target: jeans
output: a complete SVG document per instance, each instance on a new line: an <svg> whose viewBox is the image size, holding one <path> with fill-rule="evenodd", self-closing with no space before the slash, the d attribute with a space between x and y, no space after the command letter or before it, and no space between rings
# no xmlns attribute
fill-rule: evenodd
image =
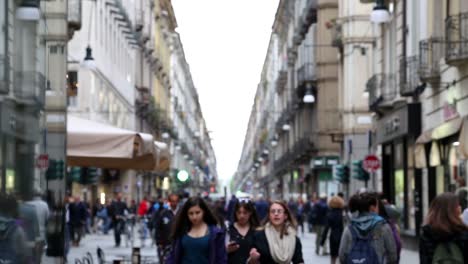
<svg viewBox="0 0 468 264"><path fill-rule="evenodd" d="M314 225L314 229L316 234L316 242L315 240L316 248L316 254L319 254L320 252L320 244L322 240L322 236L324 235L325 226L323 225ZM326 252L327 254L327 243L324 243L323 250L324 255Z"/></svg>
<svg viewBox="0 0 468 264"><path fill-rule="evenodd" d="M124 228L124 221L122 220L116 220L115 224L114 225L114 234L115 244L116 246L120 246L121 240L121 233L123 232Z"/></svg>

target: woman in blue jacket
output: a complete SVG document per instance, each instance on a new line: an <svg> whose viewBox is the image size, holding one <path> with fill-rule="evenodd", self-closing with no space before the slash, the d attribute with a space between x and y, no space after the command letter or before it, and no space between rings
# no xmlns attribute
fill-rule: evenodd
<svg viewBox="0 0 468 264"><path fill-rule="evenodd" d="M187 264L191 263L204 264L227 264L227 255L225 245L225 233L218 225L218 221L203 199L198 197L194 197L187 200L180 211L178 212L172 233L172 249L166 261L167 264Z"/></svg>

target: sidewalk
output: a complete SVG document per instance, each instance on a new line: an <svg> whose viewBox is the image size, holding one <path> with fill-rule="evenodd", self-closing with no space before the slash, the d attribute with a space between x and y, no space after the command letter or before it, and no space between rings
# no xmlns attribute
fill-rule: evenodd
<svg viewBox="0 0 468 264"><path fill-rule="evenodd" d="M121 247L115 247L113 231L110 231L108 235L98 234L88 234L81 241L79 247L72 247L68 255L68 263L75 263L75 258L81 258L86 255L87 251L91 253L93 257L94 263L97 263L97 248L100 247L104 252L106 261L111 263L114 259L122 259L123 255L127 258L131 257L132 250L131 246L126 247L125 237L122 235ZM157 262L157 256L156 247L151 244L151 239L147 238L145 242L145 247L140 249L142 257L150 258L152 262ZM141 247L141 242L135 230L134 247Z"/></svg>
<svg viewBox="0 0 468 264"><path fill-rule="evenodd" d="M112 231L107 235L95 235L97 234L87 235L81 242L80 247L72 247L68 256L69 263L74 263L75 258L81 258L88 252L92 253L94 259L94 263L97 263L97 259L96 250L98 246L105 252L106 257L106 261L111 261L115 259L119 259L123 256L131 257L131 247L125 247L125 240L123 237L121 247L117 248L114 247L114 240ZM299 238L301 238L303 257L306 264L326 264L330 263L330 256L317 256L315 253L315 234L307 233L307 232L303 235L299 233ZM401 263L419 263L419 257L416 251L402 250ZM141 249L142 256L146 256L151 258L151 260L157 262L157 255L155 246L150 246L151 241L148 238L145 243L145 247ZM140 246L140 240L136 238L135 243L136 248Z"/></svg>

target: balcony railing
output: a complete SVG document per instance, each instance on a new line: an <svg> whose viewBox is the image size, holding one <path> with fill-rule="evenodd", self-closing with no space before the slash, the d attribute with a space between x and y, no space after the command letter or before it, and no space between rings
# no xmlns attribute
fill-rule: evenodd
<svg viewBox="0 0 468 264"><path fill-rule="evenodd" d="M400 95L405 96L413 96L418 92L418 88L421 87L421 83L418 72L419 66L418 56L410 56L412 57L402 58L400 60L399 85L400 89Z"/></svg>
<svg viewBox="0 0 468 264"><path fill-rule="evenodd" d="M0 55L0 94L7 94L9 91L9 89L6 76L6 71L8 66L7 59L5 56Z"/></svg>
<svg viewBox="0 0 468 264"><path fill-rule="evenodd" d="M310 160L311 156L312 156L313 144L308 136L305 136L296 141L292 148L291 153L293 159L298 162L309 160Z"/></svg>
<svg viewBox="0 0 468 264"><path fill-rule="evenodd" d="M38 72L30 71L24 71L20 72L16 72L14 82L14 90L13 90L15 97L26 104L37 105L41 107L44 106L45 100L45 94L46 80L43 74Z"/></svg>
<svg viewBox="0 0 468 264"><path fill-rule="evenodd" d="M316 81L316 67L315 63L309 62L308 63L304 63L298 70L298 84L299 86L303 86L307 83L312 83Z"/></svg>
<svg viewBox="0 0 468 264"><path fill-rule="evenodd" d="M419 53L420 51L419 60L419 77L423 82L436 83L440 80L440 61L443 57L444 47L444 40L441 38L431 38L424 40L420 41L419 46Z"/></svg>
<svg viewBox="0 0 468 264"><path fill-rule="evenodd" d="M461 13L459 14L450 16L447 18L445 23L446 27L446 51L445 55L447 64L453 65L457 65L464 62L468 59L468 13Z"/></svg>
<svg viewBox="0 0 468 264"><path fill-rule="evenodd" d="M367 89L366 89L369 94L369 109L373 111L377 111L383 108L391 107L393 101L397 95L397 91L395 85L395 78L393 74L386 74L380 73L382 74L376 74L369 79L366 85Z"/></svg>
<svg viewBox="0 0 468 264"><path fill-rule="evenodd" d="M76 30L77 31L81 29L82 23L82 9L81 0L68 0L68 17L67 15L68 24L69 28L75 31Z"/></svg>
<svg viewBox="0 0 468 264"><path fill-rule="evenodd" d="M286 87L288 76L287 65L286 61L283 61L283 62L278 73L278 76L276 82L276 91L279 93L281 93L284 89Z"/></svg>

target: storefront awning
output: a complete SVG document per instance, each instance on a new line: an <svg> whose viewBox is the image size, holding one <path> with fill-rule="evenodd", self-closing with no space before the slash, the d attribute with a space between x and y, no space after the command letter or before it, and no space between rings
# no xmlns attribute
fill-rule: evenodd
<svg viewBox="0 0 468 264"><path fill-rule="evenodd" d="M170 165L170 154L168 146L165 142L154 141L155 148L156 150L157 158L154 170L157 171L166 171L169 169Z"/></svg>
<svg viewBox="0 0 468 264"><path fill-rule="evenodd" d="M154 170L157 162L157 154L153 137L152 135L119 128L88 120L68 115L67 120L67 161L69 166L80 166L121 169L131 169Z"/></svg>
<svg viewBox="0 0 468 264"><path fill-rule="evenodd" d="M468 122L464 121L466 118L457 118L449 121L439 126L424 132L417 138L415 147L414 151L415 157L415 164L416 168L427 168L427 161L425 147L424 145L433 141L430 152L430 165L434 166L440 163L440 155L436 141L453 135L457 133L462 129L462 131L460 134L460 151L466 149L466 153L465 157L468 157L468 146L464 146L468 144L468 135L464 135L464 131L468 132L468 128L463 127L468 126ZM462 142L467 142L462 145Z"/></svg>

